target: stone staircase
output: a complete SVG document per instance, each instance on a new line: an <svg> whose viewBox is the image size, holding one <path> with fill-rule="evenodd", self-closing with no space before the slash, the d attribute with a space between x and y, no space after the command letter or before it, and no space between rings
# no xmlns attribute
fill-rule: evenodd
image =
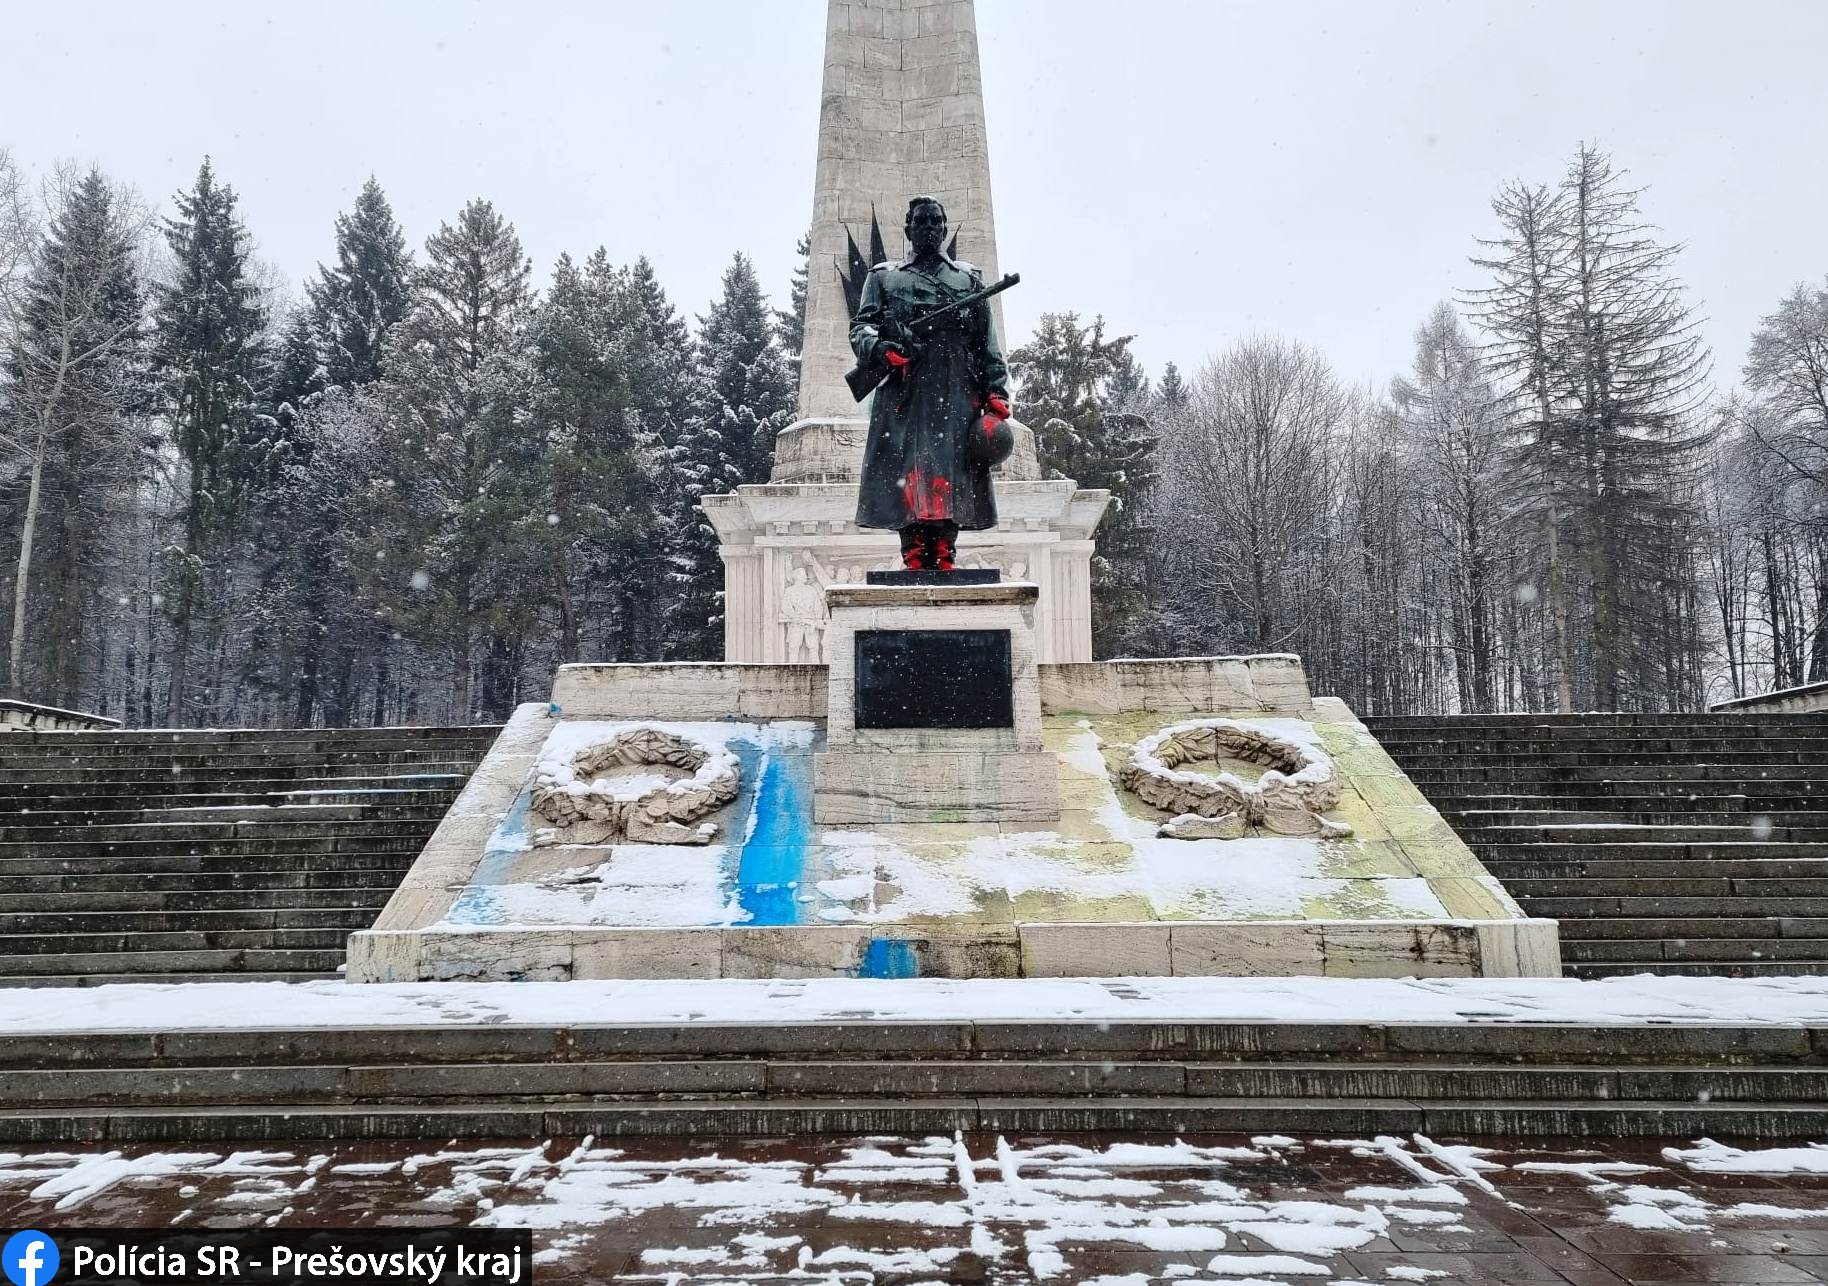
<svg viewBox="0 0 1828 1286"><path fill-rule="evenodd" d="M1364 723L1529 914L1559 919L1565 972L1582 977L1645 972L1723 975L1828 974L1828 716L1820 714L1602 714L1373 717Z"/></svg>
<svg viewBox="0 0 1828 1286"><path fill-rule="evenodd" d="M507 1138L1072 1131L1385 1133L1802 1138L1828 1131L1828 1027L1799 1024L1366 1023L839 1019L598 1025L471 1021L415 1026L196 1029L173 1016L169 1032L0 1033L0 1140L34 1145L321 1138Z"/></svg>
<svg viewBox="0 0 1828 1286"><path fill-rule="evenodd" d="M0 733L0 986L93 984L119 981L288 980L335 976L348 932L370 924L499 730L493 727L368 729L42 732Z"/></svg>

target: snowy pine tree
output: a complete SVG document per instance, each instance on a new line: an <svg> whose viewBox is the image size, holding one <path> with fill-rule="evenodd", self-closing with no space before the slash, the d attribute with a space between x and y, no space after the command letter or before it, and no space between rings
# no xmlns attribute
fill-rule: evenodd
<svg viewBox="0 0 1828 1286"><path fill-rule="evenodd" d="M580 267L562 255L534 328L540 384L536 412L544 438L543 468L550 508L545 545L552 583L559 660L631 660L641 651L653 625L654 543L659 524L656 483L661 464L635 405L637 379L641 376L642 344L628 335L646 324L642 301L635 297L628 272L612 266L600 248Z"/></svg>
<svg viewBox="0 0 1828 1286"><path fill-rule="evenodd" d="M800 355L804 346L807 290L811 237L809 233L802 235L796 246L796 265L791 278L789 308L775 311L777 337L784 354L797 371Z"/></svg>
<svg viewBox="0 0 1828 1286"><path fill-rule="evenodd" d="M234 190L218 183L206 157L193 188L174 197L178 217L165 220L165 236L173 263L172 276L157 289L154 353L168 425L184 474L177 541L168 553L166 607L172 623L167 716L175 726L214 715L228 658L223 655L224 627L232 612L231 581L237 542L243 537L251 497L270 464L270 421L259 412L266 378L263 347L266 310L249 272L250 238L238 215ZM206 627L205 682L193 695L193 657L198 623Z"/></svg>
<svg viewBox="0 0 1828 1286"><path fill-rule="evenodd" d="M1009 355L1019 413L1036 431L1037 450L1045 476L1072 478L1084 487L1110 490L1112 500L1098 536L1098 551L1092 560L1094 653L1108 656L1121 640L1126 622L1143 609L1148 578L1140 536L1147 497L1154 482L1156 435L1150 421L1146 378L1128 350L1132 335L1106 339L1102 316L1083 326L1075 313L1044 314L1032 340Z"/></svg>
<svg viewBox="0 0 1828 1286"><path fill-rule="evenodd" d="M337 215L335 227L337 263L334 267L320 267L319 280L307 286L313 316L319 331L326 384L331 387L352 388L372 382L382 374L382 356L388 330L405 316L410 304L413 264L405 237L380 186L372 176L364 184L350 213Z"/></svg>
<svg viewBox="0 0 1828 1286"><path fill-rule="evenodd" d="M721 296L700 320L696 345L702 402L697 420L670 454L692 512L680 515L682 591L667 644L669 656L681 659L712 659L722 655L723 621L723 569L713 528L695 508L700 496L727 493L739 486L767 481L772 463L774 438L792 419L795 396L793 379L777 343L771 316L750 261L739 252L724 273Z"/></svg>
<svg viewBox="0 0 1828 1286"><path fill-rule="evenodd" d="M528 337L530 268L513 228L487 201L474 200L426 242L426 260L416 273L413 307L389 333L381 361L386 374L377 386L384 415L383 475L368 492L361 525L370 555L360 560L365 587L398 630L445 660L448 678L447 718L505 718L516 694L530 598L537 597L537 541L547 513L538 495L540 443L529 413L534 378Z"/></svg>

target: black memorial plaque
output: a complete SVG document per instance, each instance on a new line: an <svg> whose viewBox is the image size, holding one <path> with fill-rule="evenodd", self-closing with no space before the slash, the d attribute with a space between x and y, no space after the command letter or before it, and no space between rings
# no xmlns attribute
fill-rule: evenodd
<svg viewBox="0 0 1828 1286"><path fill-rule="evenodd" d="M1007 630L877 630L856 632L854 718L858 729L966 729L1013 727L1011 636Z"/></svg>
<svg viewBox="0 0 1828 1286"><path fill-rule="evenodd" d="M931 586L980 585L1000 583L1000 570L996 568L967 568L946 571L936 570L872 570L867 573L867 583L871 585L912 586L926 587Z"/></svg>

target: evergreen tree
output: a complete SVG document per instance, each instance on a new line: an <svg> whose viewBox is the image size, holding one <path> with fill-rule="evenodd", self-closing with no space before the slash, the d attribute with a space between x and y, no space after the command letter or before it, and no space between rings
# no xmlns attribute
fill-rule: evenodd
<svg viewBox="0 0 1828 1286"><path fill-rule="evenodd" d="M448 669L448 718L505 718L515 698L528 609L543 582L536 576L539 533L547 522L538 494L540 442L528 415L534 379L528 338L530 268L513 228L487 201L475 200L426 242L426 261L416 274L413 307L387 335L378 394L384 414L383 479L370 491L362 525L369 556L358 559L365 586L397 629L445 658Z"/></svg>
<svg viewBox="0 0 1828 1286"><path fill-rule="evenodd" d="M1548 620L1547 669L1559 712L1575 709L1573 599L1567 565L1571 515L1579 506L1576 478L1564 462L1572 457L1565 418L1559 408L1556 376L1562 321L1568 310L1561 262L1566 252L1568 218L1562 194L1540 185L1507 184L1491 202L1504 234L1480 243L1491 255L1473 261L1493 273L1494 284L1471 294L1472 316L1490 337L1483 354L1487 371L1508 388L1517 440L1514 477L1508 489L1515 521L1535 528L1530 573L1518 578L1528 600L1539 583ZM1520 617L1527 626L1534 604L1521 603Z"/></svg>
<svg viewBox="0 0 1828 1286"><path fill-rule="evenodd" d="M1171 361L1166 364L1160 381L1156 388L1156 397L1161 407L1169 411L1178 410L1186 405L1188 395L1185 384L1176 364Z"/></svg>
<svg viewBox="0 0 1828 1286"><path fill-rule="evenodd" d="M638 626L628 643L626 660L655 660L661 657L664 642L701 625L686 618L697 588L697 530L702 519L686 466L693 432L702 415L706 397L689 331L660 286L645 256L629 269L625 292L629 319L621 334L621 364L628 382L628 405L634 421L638 448L649 464L653 487L655 532L626 595L630 605L624 616Z"/></svg>
<svg viewBox="0 0 1828 1286"><path fill-rule="evenodd" d="M581 660L587 638L595 655L605 659L630 660L644 629L652 586L646 575L657 526L655 480L658 453L645 449L640 421L632 405L627 330L641 325L639 305L631 296L629 274L612 266L600 248L581 268L562 255L534 327L539 389L536 411L544 437L543 466L550 506L545 545L557 614L557 647L561 662Z"/></svg>
<svg viewBox="0 0 1828 1286"><path fill-rule="evenodd" d="M1093 560L1093 650L1106 656L1121 642L1126 623L1144 609L1149 574L1141 535L1145 527L1146 500L1155 480L1154 456L1157 436L1150 419L1146 379L1129 351L1132 335L1106 339L1102 316L1083 326L1075 313L1044 314L1032 340L1009 355L1020 413L1036 430L1037 450L1045 476L1072 478L1084 487L1109 490L1112 501L1098 538L1098 551Z"/></svg>
<svg viewBox="0 0 1828 1286"><path fill-rule="evenodd" d="M1495 256L1477 261L1494 271L1495 284L1474 296L1478 320L1495 336L1490 369L1509 382L1523 428L1517 473L1525 508L1541 515L1558 700L1561 708L1652 709L1688 706L1700 701L1699 648L1690 587L1699 525L1696 468L1703 435L1695 425L1709 360L1672 269L1679 247L1661 245L1640 220L1637 192L1625 189L1604 154L1582 145L1555 194L1514 184L1493 204L1506 229Z"/></svg>
<svg viewBox="0 0 1828 1286"><path fill-rule="evenodd" d="M1693 540L1692 466L1702 439L1689 422L1704 397L1709 358L1671 268L1680 247L1660 245L1650 236L1637 208L1638 191L1623 189L1606 156L1583 144L1562 183L1570 211L1568 252L1562 261L1569 312L1559 374L1584 490L1585 568L1591 616L1593 695L1598 709L1685 708L1700 698L1687 673L1693 647L1689 624L1670 618L1671 607L1680 602ZM1671 663L1684 676L1671 682Z"/></svg>
<svg viewBox="0 0 1828 1286"><path fill-rule="evenodd" d="M290 459L308 467L316 448L317 429L311 414L328 392L354 393L379 378L386 333L404 314L410 298L411 257L384 195L372 176L363 186L351 213L339 214L335 223L336 266L319 268L317 279L307 285L307 303L293 313L275 349L270 399L277 428ZM321 486L280 485L264 498L259 522L263 610L277 645L261 649L270 686L289 689L293 722L308 726L318 717L320 699L342 691L339 684L326 685L325 665L343 666L349 645L326 625L337 614L335 600L354 593L353 584L339 582L324 572L337 564L332 547L334 534L323 522ZM349 716L347 701L333 695L334 705L322 708L323 716L339 723Z"/></svg>
<svg viewBox="0 0 1828 1286"><path fill-rule="evenodd" d="M179 542L169 557L166 607L172 622L168 716L175 725L213 714L219 693L216 677L222 666L222 631L230 610L229 581L235 542L243 536L250 498L269 462L270 422L258 412L265 375L263 340L266 312L249 271L250 239L237 214L234 190L217 182L206 157L193 188L174 197L178 217L165 220L165 235L173 263L172 278L158 288L154 352L168 422L185 477ZM210 676L199 702L193 704L191 670L198 617L208 628Z"/></svg>
<svg viewBox="0 0 1828 1286"><path fill-rule="evenodd" d="M786 358L797 367L804 344L808 276L811 244L811 235L803 234L796 245L797 264L791 277L789 309L774 311L778 341Z"/></svg>
<svg viewBox="0 0 1828 1286"><path fill-rule="evenodd" d="M405 316L411 301L412 257L406 247L405 237L380 186L372 176L364 184L350 213L337 215L335 226L337 265L332 268L320 268L318 281L308 286L311 308L320 336L324 378L329 387L354 388L372 382L382 374L382 356L388 331Z"/></svg>
<svg viewBox="0 0 1828 1286"><path fill-rule="evenodd" d="M697 359L703 399L701 416L671 457L692 506L704 495L729 493L738 486L766 481L771 468L774 438L792 419L794 399L793 380L776 341L770 313L750 261L739 252L724 273L721 296L698 322ZM669 653L681 659L710 659L721 655L723 622L723 573L715 531L701 514L694 514L683 534L682 590L674 634L668 639Z"/></svg>

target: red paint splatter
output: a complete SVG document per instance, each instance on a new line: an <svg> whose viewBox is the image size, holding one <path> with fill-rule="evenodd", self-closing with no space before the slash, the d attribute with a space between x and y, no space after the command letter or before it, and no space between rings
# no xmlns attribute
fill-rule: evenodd
<svg viewBox="0 0 1828 1286"><path fill-rule="evenodd" d="M953 516L952 501L952 485L949 478L928 473L924 467L917 465L904 479L903 488L904 502L910 519L921 522L950 520Z"/></svg>

